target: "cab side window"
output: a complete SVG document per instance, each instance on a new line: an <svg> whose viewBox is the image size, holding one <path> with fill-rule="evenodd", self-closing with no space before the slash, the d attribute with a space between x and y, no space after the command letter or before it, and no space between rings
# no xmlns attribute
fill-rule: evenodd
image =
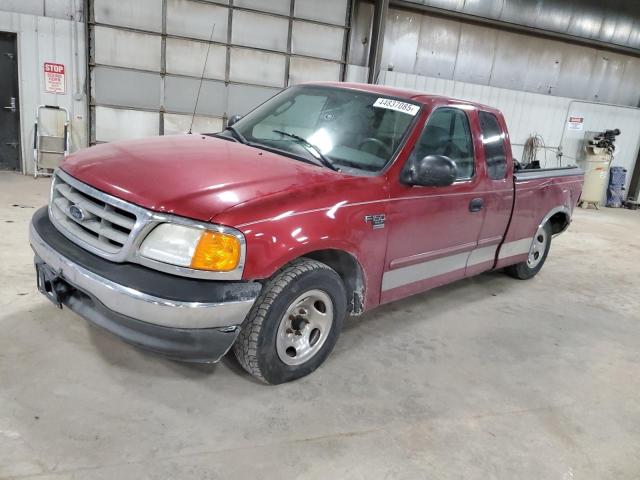
<svg viewBox="0 0 640 480"><path fill-rule="evenodd" d="M445 107L436 109L429 117L422 133L411 155L411 160L416 160L431 155L443 155L448 157L456 164L457 170L456 180L466 180L472 178L474 174L474 159L472 138L466 113L460 109Z"/></svg>
<svg viewBox="0 0 640 480"><path fill-rule="evenodd" d="M500 180L505 178L507 171L507 165L504 142L504 133L501 128L495 115L488 112L481 111L478 113L482 135L482 140L487 167L487 171L489 178L496 180Z"/></svg>

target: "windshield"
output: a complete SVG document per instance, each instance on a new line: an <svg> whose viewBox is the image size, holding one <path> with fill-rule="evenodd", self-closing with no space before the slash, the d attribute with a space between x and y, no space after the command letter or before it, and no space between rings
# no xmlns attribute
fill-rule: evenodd
<svg viewBox="0 0 640 480"><path fill-rule="evenodd" d="M341 88L309 85L290 88L269 100L233 125L235 131L250 144L278 149L300 157L313 158L316 163L331 167L348 167L373 172L381 170L391 159L407 132L412 121L420 109L419 105L376 94Z"/></svg>

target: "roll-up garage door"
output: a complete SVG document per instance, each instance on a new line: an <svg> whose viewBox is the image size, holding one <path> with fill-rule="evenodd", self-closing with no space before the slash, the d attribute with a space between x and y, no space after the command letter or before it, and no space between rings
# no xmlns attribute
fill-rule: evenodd
<svg viewBox="0 0 640 480"><path fill-rule="evenodd" d="M219 131L228 116L245 113L288 85L314 80L341 80L344 74L347 34L348 0L240 0L217 1L191 0L89 0L90 16L91 142L95 143L154 135L184 132L188 130L209 45L209 53L193 131L204 132Z"/></svg>

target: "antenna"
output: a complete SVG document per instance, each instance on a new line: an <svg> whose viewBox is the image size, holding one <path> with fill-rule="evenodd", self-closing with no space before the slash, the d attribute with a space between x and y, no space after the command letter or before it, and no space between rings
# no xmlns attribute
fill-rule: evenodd
<svg viewBox="0 0 640 480"><path fill-rule="evenodd" d="M197 95L189 129L188 134L192 134L192 129L197 109L199 98L201 91L202 86L207 64L212 40L215 28L216 23L213 23L208 45L204 64Z"/></svg>

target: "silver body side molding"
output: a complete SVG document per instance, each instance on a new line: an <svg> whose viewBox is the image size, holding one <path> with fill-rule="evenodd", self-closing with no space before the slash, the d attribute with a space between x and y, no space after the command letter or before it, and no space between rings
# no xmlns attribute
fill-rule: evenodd
<svg viewBox="0 0 640 480"><path fill-rule="evenodd" d="M382 292L459 270L493 260L495 256L498 245L492 245L474 249L474 250L443 257L387 271L383 273ZM499 254L500 259L528 253L534 238L525 238L503 244Z"/></svg>

